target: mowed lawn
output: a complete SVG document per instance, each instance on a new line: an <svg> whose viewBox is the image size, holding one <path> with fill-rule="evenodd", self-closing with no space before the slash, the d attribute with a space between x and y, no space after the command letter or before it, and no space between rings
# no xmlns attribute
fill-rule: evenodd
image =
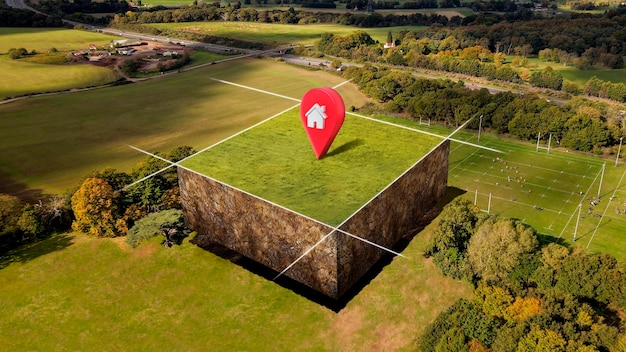
<svg viewBox="0 0 626 352"><path fill-rule="evenodd" d="M613 161L553 148L549 155L546 149L536 150L536 146L483 135L479 144L505 152L502 154L452 142L449 175L449 185L466 191L465 197L478 205L483 211L519 219L532 226L540 233L552 240L560 239L563 243L588 247L591 251L611 253L618 258L626 259L626 235L626 214L621 213L626 207L626 179L622 178L626 169L623 163L616 167ZM457 138L474 143L478 142L476 134L462 133ZM578 205L583 204L577 231ZM600 202L595 206L590 203L600 194ZM601 172L604 162L606 166L603 178Z"/></svg>
<svg viewBox="0 0 626 352"><path fill-rule="evenodd" d="M458 298L471 296L472 286L442 276L432 262L423 258L424 243L434 228L431 224L403 252L406 258L396 257L339 312L335 312L288 289L189 243L169 249L153 242L132 250L120 240L97 239L78 234L58 235L0 258L0 295L4 299L0 309L0 346L9 351L74 351L78 350L123 351L414 351L419 337L431 321Z"/></svg>
<svg viewBox="0 0 626 352"><path fill-rule="evenodd" d="M337 226L345 220L429 152L444 139L349 115L327 155L319 160L316 159L300 119L298 108L294 108L184 162L183 166L330 225Z"/></svg>
<svg viewBox="0 0 626 352"><path fill-rule="evenodd" d="M168 151L178 146L188 145L200 150L264 119L295 105L294 101L220 82L212 78L218 78L299 99L311 88L322 86L335 86L345 81L339 76L321 71L308 70L269 60L257 59L247 59L228 62L144 82L84 92L32 98L0 106L0 175L5 193L13 188L27 187L41 190L45 193L58 193L74 186L86 175L94 170L109 167L127 171L146 156L131 149L128 144L150 151ZM367 100L353 84L347 84L339 88L347 106L362 106Z"/></svg>
<svg viewBox="0 0 626 352"><path fill-rule="evenodd" d="M252 22L189 22L185 23L148 24L153 27L173 29L216 36L220 36L255 42L280 45L293 44L314 44L320 40L322 34L331 33L341 36L346 36L360 30L367 32L373 39L382 43L386 42L388 33L391 31L394 38L402 31L420 31L428 27L420 26L405 26L378 28L359 28L350 26L327 24L292 25L282 24L275 24Z"/></svg>
<svg viewBox="0 0 626 352"><path fill-rule="evenodd" d="M28 94L63 90L101 85L115 81L116 77L111 69L85 64L48 65L29 62L23 59L11 60L6 53L12 48L24 48L29 52L35 51L44 55L52 48L68 53L73 50L87 50L90 43L99 46L106 46L111 40L120 38L87 31L64 29L36 28L0 28L0 99Z"/></svg>

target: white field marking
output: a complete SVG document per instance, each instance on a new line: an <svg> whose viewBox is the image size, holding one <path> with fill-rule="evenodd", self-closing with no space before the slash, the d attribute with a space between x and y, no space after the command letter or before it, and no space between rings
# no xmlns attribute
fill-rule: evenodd
<svg viewBox="0 0 626 352"><path fill-rule="evenodd" d="M298 102L302 101L301 100L283 95L267 91L252 87L239 84L232 82L227 81L211 77L210 79L221 83L227 84L246 89L278 97Z"/></svg>
<svg viewBox="0 0 626 352"><path fill-rule="evenodd" d="M353 217L364 208L380 195L393 185L406 174L411 170L425 158L445 142L450 139L450 137L464 127L471 121L473 117L472 117L463 124L449 135L448 137L444 139L418 160L397 177L369 200L339 225L336 227L339 228L340 227ZM384 122L383 120L379 122ZM390 125L395 125L394 123Z"/></svg>
<svg viewBox="0 0 626 352"><path fill-rule="evenodd" d="M228 187L236 190L249 196L272 205L322 225L331 228L331 232L324 237L308 250L304 253L308 253L318 245L335 231L341 232L355 238L391 253L395 255L401 256L406 258L406 256L369 241L340 229L339 226L343 225L347 220L347 219L340 225L336 227L290 209L266 199L253 194L203 174L179 164L181 162L173 162L154 154L133 146L128 146L140 152L151 156L158 159L179 167L203 177ZM293 266L295 263L294 261L289 267ZM302 256L296 260L298 261L304 256ZM276 278L281 275L279 274Z"/></svg>
<svg viewBox="0 0 626 352"><path fill-rule="evenodd" d="M451 169L449 169L448 173L450 173L456 169L458 167L464 164L466 160L467 160L471 157L476 153L477 149L474 149L472 153L470 154L465 158L457 164ZM459 147L461 146L460 144Z"/></svg>
<svg viewBox="0 0 626 352"><path fill-rule="evenodd" d="M492 199L496 199L501 200L508 202L522 205L532 207L536 206L530 204L517 201L518 200L513 201L510 199L508 199L492 195ZM541 208L545 211L553 212L554 213L561 214L561 212L559 211L554 210L546 208ZM478 194L482 196L489 196L489 194L479 192ZM470 192L472 192L468 190L464 190L469 193Z"/></svg>
<svg viewBox="0 0 626 352"><path fill-rule="evenodd" d="M479 145L456 139L450 137L460 129L458 129L451 133L448 137L433 133L393 123L369 117L351 112L346 112L346 114L352 115L361 118L384 124L385 124L412 131L436 137L444 139L448 139L452 141L467 145L472 146L476 148L483 149L499 153L506 154L499 150ZM464 123L460 128L465 126Z"/></svg>
<svg viewBox="0 0 626 352"><path fill-rule="evenodd" d="M578 177L585 177L585 175L581 175L562 171L563 170L559 170L548 168L542 167L534 165L523 163L513 161L509 161L507 160L506 162L511 164L515 164L527 167L539 169L548 171L555 172L562 174L565 174ZM480 157L486 158L488 157L484 156L480 155ZM591 164L590 167L592 167Z"/></svg>
<svg viewBox="0 0 626 352"><path fill-rule="evenodd" d="M352 81L353 80L352 78L350 79L345 81L337 85L332 87L334 89L336 89Z"/></svg>
<svg viewBox="0 0 626 352"><path fill-rule="evenodd" d="M452 149L451 149L450 153L454 152L455 151L463 146L463 144L460 144L458 145ZM473 138L473 136L470 136L466 139L468 140Z"/></svg>
<svg viewBox="0 0 626 352"><path fill-rule="evenodd" d="M337 229L337 231L345 234L356 239L376 247L383 250L390 252L395 255L398 256L406 258L407 257L401 254L401 253L390 250L382 246L370 241L347 232L340 229Z"/></svg>
<svg viewBox="0 0 626 352"><path fill-rule="evenodd" d="M589 241L586 247L588 249L604 217L608 209L611 204L611 200L609 200L601 217ZM626 175L626 170L624 170L624 172L621 177L616 188L615 188L611 198L609 199L615 199L615 196L617 192L620 187L625 175Z"/></svg>
<svg viewBox="0 0 626 352"><path fill-rule="evenodd" d="M294 261L279 273L271 280L274 281L284 274L286 272L292 267L309 253L320 244L328 238L331 234L335 233L335 230L331 230L329 233L322 238L316 243L308 249L302 254Z"/></svg>
<svg viewBox="0 0 626 352"><path fill-rule="evenodd" d="M589 194L589 192L600 174L601 170L596 174L596 175L594 179L589 186L583 196ZM559 235L559 239L563 233L564 233L566 228L569 224L569 221L568 221L561 232L561 235ZM571 215L570 217L570 221L578 209L578 206ZM579 203L579 206L583 206L582 205L584 199L581 199Z"/></svg>
<svg viewBox="0 0 626 352"><path fill-rule="evenodd" d="M220 144L237 136L279 116L299 106L299 104L297 104L284 110L251 126L228 137L205 148L195 153L182 159L176 163L166 160L170 165L149 175L126 186L119 190L120 191L125 190L134 185L144 181L174 166L178 166L178 163L180 163L198 155ZM144 153L142 150L129 145L129 147Z"/></svg>
<svg viewBox="0 0 626 352"><path fill-rule="evenodd" d="M244 85L240 84L211 77L210 78L210 79L221 83L227 84L246 89L258 92L265 94L274 96L294 101L299 102L301 102L301 100L276 93ZM344 81L343 82L333 87L333 89L334 89L338 88L345 84L350 82L352 79Z"/></svg>
<svg viewBox="0 0 626 352"><path fill-rule="evenodd" d="M484 175L482 172L474 170L463 168L458 169L462 171L479 174ZM546 186L539 184L532 183L528 182L524 182L524 184L541 188L547 188ZM507 178L502 176L498 176L497 174L490 174L489 173L490 177L504 180L508 180ZM552 190L568 194L572 192L570 191L562 190L557 188L549 188ZM478 182L479 180L478 179L474 180L474 181Z"/></svg>
<svg viewBox="0 0 626 352"><path fill-rule="evenodd" d="M251 126L228 137L201 150L179 161L180 162L187 160L232 138L241 134L258 126L299 106L299 104L297 104ZM213 78L211 79L222 83L229 84L243 88L250 89L259 92L281 97L292 100L301 101L296 99L269 92L254 88L245 86L230 82ZM124 190L134 185L142 182L174 166L175 165L171 164L166 167L130 184L119 190L117 192ZM349 83L352 79L343 82L333 87L333 89L340 87L345 84Z"/></svg>

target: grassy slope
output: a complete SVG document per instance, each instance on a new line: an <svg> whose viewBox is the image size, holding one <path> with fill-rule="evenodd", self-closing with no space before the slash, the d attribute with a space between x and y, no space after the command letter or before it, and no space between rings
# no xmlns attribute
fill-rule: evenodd
<svg viewBox="0 0 626 352"><path fill-rule="evenodd" d="M316 159L301 123L298 108L292 110L187 161L184 165L194 170L331 225L338 225L434 147L441 139L374 122L349 115L328 154L320 160Z"/></svg>
<svg viewBox="0 0 626 352"><path fill-rule="evenodd" d="M274 24L251 22L190 22L186 23L151 24L151 26L162 28L173 28L177 29L203 33L210 35L223 36L249 41L276 44L313 44L318 41L323 33L332 33L336 35L345 36L359 30L367 31L374 40L381 42L386 42L388 32L391 31L395 39L399 32L409 30L416 31L421 30L426 27L420 26L409 26L378 28L360 28L341 25L321 24L299 25Z"/></svg>
<svg viewBox="0 0 626 352"><path fill-rule="evenodd" d="M38 188L50 193L61 192L74 185L88 172L108 166L126 170L146 157L129 148L127 144L152 151L167 151L179 145L189 145L197 149L202 149L295 104L291 101L217 82L210 77L216 77L298 98L311 88L319 86L333 86L343 82L342 78L328 73L306 70L267 60L247 59L233 61L141 83L77 93L34 98L0 106L0 174L31 188ZM351 84L339 88L348 106L361 106L366 99Z"/></svg>
<svg viewBox="0 0 626 352"><path fill-rule="evenodd" d="M403 253L409 258L396 258L337 314L293 292L199 248L189 244L170 249L151 243L132 251L114 240L95 239L73 234L57 236L2 258L0 274L0 293L4 302L0 307L0 329L6 333L0 335L0 344L13 351L40 350L64 351L98 349L103 351L127 350L314 351L410 351L415 349L415 340L434 317L458 298L471 295L471 286L441 276L431 262L423 259L424 236L432 231L432 225L412 242Z"/></svg>
<svg viewBox="0 0 626 352"><path fill-rule="evenodd" d="M86 65L47 65L31 63L20 60L11 60L5 55L0 55L0 99L31 93L54 91L93 86L115 81L116 77L110 69ZM86 31L60 29L6 28L0 28L0 53L5 54L12 48L26 48L29 52L34 50L42 54L53 48L62 51L85 49L92 43L101 46L107 45L115 37Z"/></svg>

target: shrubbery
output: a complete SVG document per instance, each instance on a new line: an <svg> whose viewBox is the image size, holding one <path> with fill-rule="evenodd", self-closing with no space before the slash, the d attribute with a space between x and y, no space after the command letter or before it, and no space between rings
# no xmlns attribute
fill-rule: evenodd
<svg viewBox="0 0 626 352"><path fill-rule="evenodd" d="M17 48L11 48L10 50L9 48L8 54L11 59L18 59L24 57L28 53L26 49L25 48L21 48L15 49Z"/></svg>
<svg viewBox="0 0 626 352"><path fill-rule="evenodd" d="M126 241L131 247L135 248L145 241L159 235L165 236L165 241L170 241L173 243L180 244L183 238L187 236L188 232L184 228L182 211L175 209L171 209L150 214L136 222L134 226L128 231Z"/></svg>

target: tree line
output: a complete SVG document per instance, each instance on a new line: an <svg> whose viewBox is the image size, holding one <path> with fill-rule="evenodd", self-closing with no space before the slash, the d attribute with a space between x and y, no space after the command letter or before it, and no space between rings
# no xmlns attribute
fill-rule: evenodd
<svg viewBox="0 0 626 352"><path fill-rule="evenodd" d="M141 240L154 234L154 224L168 223L167 232L171 242L180 242L182 236L188 233L182 223L182 212L153 215L166 210L181 209L176 167L172 167L162 172L154 174L170 165L163 161L149 156L145 161L138 164L128 173L109 168L95 171L82 180L79 185L64 194L52 196L33 204L25 204L17 197L0 193L0 247L6 247L43 238L53 233L59 233L71 229L99 237L113 237L126 235L130 231L133 237L128 240L131 245L135 245ZM194 150L190 147L177 147L169 153L155 153L165 159L175 162L193 154ZM148 220L140 221L148 216Z"/></svg>
<svg viewBox="0 0 626 352"><path fill-rule="evenodd" d="M425 255L431 258L445 275L471 282L475 286L472 299L461 299L439 315L420 338L419 347L422 351L552 351L599 351L620 350L626 347L626 335L617 328L619 320L616 310L626 308L626 272L618 266L617 260L609 254L587 254L581 248L570 249L557 243L541 244L538 239L535 230L516 220L484 215L467 200L457 198L445 207L441 214L439 223L428 244Z"/></svg>
<svg viewBox="0 0 626 352"><path fill-rule="evenodd" d="M560 106L531 94L523 95L507 92L492 94L485 89L468 89L462 81L424 79L416 77L410 72L389 69L366 64L363 68L349 67L343 73L360 87L359 89L382 104L383 110L413 120L428 119L450 126L458 126L472 116L483 114L482 127L500 134L509 134L524 140L535 140L540 132L544 139L549 133L558 146L575 150L601 152L603 148L612 150L626 131L623 111L611 104L589 101L580 97L576 97L566 104ZM478 121L473 121L467 126L474 129L478 128Z"/></svg>
<svg viewBox="0 0 626 352"><path fill-rule="evenodd" d="M292 6L287 11L275 9L257 9L249 7L241 7L241 2L235 2L226 6L220 6L219 4L201 3L177 9L150 9L130 11L116 14L112 20L112 24L174 23L181 22L212 21L237 21L270 23L293 24L328 23L333 23L359 27L379 27L413 25L429 25L436 23L447 25L449 21L447 17L435 14L385 15L375 13L368 15L361 13L327 13L302 10L296 11ZM460 17L456 21L460 23Z"/></svg>
<svg viewBox="0 0 626 352"><path fill-rule="evenodd" d="M534 49L528 44L518 45L512 49L516 56L507 64L504 51L493 52L488 49L489 41L484 38L479 40L463 37L455 37L449 29L422 32L402 32L395 41L397 48L384 50L372 40L366 32L358 31L350 35L338 36L331 33L323 34L315 49L323 55L336 56L358 62L381 63L398 66L414 67L461 74L514 83L526 82L534 87L550 89L576 95L582 94L610 99L620 102L626 102L626 85L622 82L613 83L600 80L596 77L592 78L581 88L575 83L565 81L561 73L548 66L540 71L529 72L523 69L519 73L514 69L528 66L528 57ZM597 63L597 60L587 60L585 55L591 52L599 52L592 48L585 51L582 57L577 57L573 54L557 48L539 50L539 58L545 61L566 65L570 63L586 66ZM621 55L603 54L598 56L600 61L607 60L613 62L612 69L624 66Z"/></svg>
<svg viewBox="0 0 626 352"><path fill-rule="evenodd" d="M0 27L62 27L63 25L60 16L48 16L30 11L31 10L17 9L10 7L4 2L0 2Z"/></svg>

